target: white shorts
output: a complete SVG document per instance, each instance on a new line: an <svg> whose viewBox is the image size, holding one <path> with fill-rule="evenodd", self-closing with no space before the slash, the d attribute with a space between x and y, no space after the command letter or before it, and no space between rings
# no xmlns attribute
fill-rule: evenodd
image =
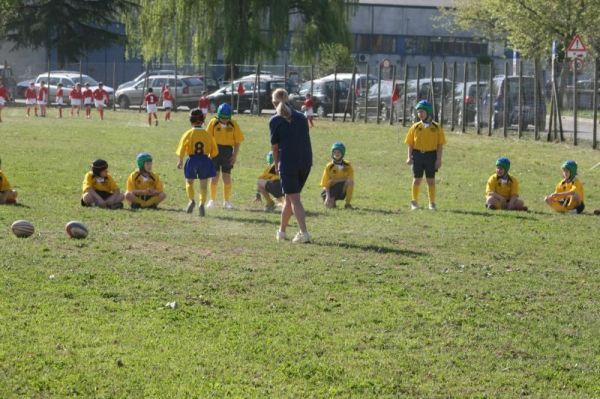
<svg viewBox="0 0 600 399"><path fill-rule="evenodd" d="M31 98L27 98L25 103L27 104L25 105L35 105L36 103L36 99Z"/></svg>
<svg viewBox="0 0 600 399"><path fill-rule="evenodd" d="M311 108L306 108L305 111L305 115L306 117L310 117L313 116L313 109Z"/></svg>
<svg viewBox="0 0 600 399"><path fill-rule="evenodd" d="M81 105L81 99L72 98L71 101L71 106L76 107L80 107Z"/></svg>
<svg viewBox="0 0 600 399"><path fill-rule="evenodd" d="M48 103L44 100L39 100L38 99L37 104L41 106L44 106Z"/></svg>
<svg viewBox="0 0 600 399"><path fill-rule="evenodd" d="M94 100L95 107L100 109L105 107L105 104L103 100Z"/></svg>
<svg viewBox="0 0 600 399"><path fill-rule="evenodd" d="M92 98L87 97L85 98L84 99L84 105L87 106L91 106L92 104Z"/></svg>
<svg viewBox="0 0 600 399"><path fill-rule="evenodd" d="M157 111L157 105L155 104L147 104L147 113L156 113Z"/></svg>
<svg viewBox="0 0 600 399"><path fill-rule="evenodd" d="M1 96L0 97L0 107L4 106L6 102L5 98Z"/></svg>
<svg viewBox="0 0 600 399"><path fill-rule="evenodd" d="M206 116L208 113L208 108L202 108L201 110L204 116Z"/></svg>
<svg viewBox="0 0 600 399"><path fill-rule="evenodd" d="M56 104L61 106L64 105L63 97L60 97L56 98Z"/></svg>
<svg viewBox="0 0 600 399"><path fill-rule="evenodd" d="M168 109L172 108L172 104L173 105L171 100L163 100L163 108Z"/></svg>

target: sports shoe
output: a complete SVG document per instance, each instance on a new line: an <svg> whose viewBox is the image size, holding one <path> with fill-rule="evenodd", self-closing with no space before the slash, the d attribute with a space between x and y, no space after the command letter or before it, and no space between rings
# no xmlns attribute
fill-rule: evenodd
<svg viewBox="0 0 600 399"><path fill-rule="evenodd" d="M209 200L207 204L206 203L206 208L209 209L214 207L215 206L215 202L213 200Z"/></svg>
<svg viewBox="0 0 600 399"><path fill-rule="evenodd" d="M223 206L224 209L232 209L235 207L228 201L224 201Z"/></svg>
<svg viewBox="0 0 600 399"><path fill-rule="evenodd" d="M410 205L411 210L418 210L419 208L418 203L416 201L412 201L411 200Z"/></svg>
<svg viewBox="0 0 600 399"><path fill-rule="evenodd" d="M311 242L311 238L309 233L308 232L304 233L303 234L300 230L295 236L293 240L291 241L294 243L309 243Z"/></svg>
<svg viewBox="0 0 600 399"><path fill-rule="evenodd" d="M437 210L437 207L435 203L430 203L428 207L430 211L431 210Z"/></svg>
<svg viewBox="0 0 600 399"><path fill-rule="evenodd" d="M264 211L267 212L273 212L275 209L275 203L271 202L272 203L267 203L264 208Z"/></svg>
<svg viewBox="0 0 600 399"><path fill-rule="evenodd" d="M594 215L600 215L600 209L596 209L595 211L594 209Z"/></svg>
<svg viewBox="0 0 600 399"><path fill-rule="evenodd" d="M286 233L279 230L278 230L275 237L277 241L282 242L280 241L284 241L288 238L286 238Z"/></svg>
<svg viewBox="0 0 600 399"><path fill-rule="evenodd" d="M350 203L346 203L344 207L346 209L353 209L353 207Z"/></svg>
<svg viewBox="0 0 600 399"><path fill-rule="evenodd" d="M141 205L137 203L131 203L131 209L140 209L141 207Z"/></svg>
<svg viewBox="0 0 600 399"><path fill-rule="evenodd" d="M195 202L194 200L190 200L185 210L187 214L188 213L192 213L195 206Z"/></svg>
<svg viewBox="0 0 600 399"><path fill-rule="evenodd" d="M199 215L200 217L204 217L205 215L205 209L203 204L202 203L199 207Z"/></svg>

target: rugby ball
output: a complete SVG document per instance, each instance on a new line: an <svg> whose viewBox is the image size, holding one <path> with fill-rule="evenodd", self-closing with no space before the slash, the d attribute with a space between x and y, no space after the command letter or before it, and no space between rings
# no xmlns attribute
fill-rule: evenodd
<svg viewBox="0 0 600 399"><path fill-rule="evenodd" d="M88 234L88 230L86 226L82 222L76 221L70 221L65 225L65 230L67 234L70 238L81 239L86 238Z"/></svg>
<svg viewBox="0 0 600 399"><path fill-rule="evenodd" d="M22 238L29 237L33 234L35 230L33 225L31 222L24 220L17 220L11 225L11 229L15 236Z"/></svg>

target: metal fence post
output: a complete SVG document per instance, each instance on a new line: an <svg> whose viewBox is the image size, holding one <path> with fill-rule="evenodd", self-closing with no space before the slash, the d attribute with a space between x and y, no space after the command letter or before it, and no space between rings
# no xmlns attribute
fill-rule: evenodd
<svg viewBox="0 0 600 399"><path fill-rule="evenodd" d="M479 88L480 84L480 64L478 59L476 62L476 68L475 72L476 78L476 83L475 87L476 91L475 98L475 115L477 115L479 111L479 104L480 92ZM475 116L474 121L474 122L476 126L476 134L479 135L481 134L481 128L479 123L476 117ZM466 120L466 118L467 114L465 111L464 116Z"/></svg>
<svg viewBox="0 0 600 399"><path fill-rule="evenodd" d="M397 65L392 65L393 70L392 83L390 101L390 109L389 116L390 120L389 121L390 125L394 124L395 111L394 113L395 106L394 97L396 87L396 83ZM396 99L397 103L398 99Z"/></svg>
<svg viewBox="0 0 600 399"><path fill-rule="evenodd" d="M368 121L368 88L364 93L365 98L364 113L364 122L367 123ZM370 72L370 64L367 63L367 67L366 72L367 82ZM363 95L363 91L361 86L361 95ZM360 78L359 80L359 88L360 86Z"/></svg>
<svg viewBox="0 0 600 399"><path fill-rule="evenodd" d="M430 79L430 86L431 100L433 112L432 119L437 121L437 110L435 98L434 73L434 64L435 63L431 62L430 67L431 76Z"/></svg>
<svg viewBox="0 0 600 399"><path fill-rule="evenodd" d="M577 123L577 69L575 59L572 63L573 73L573 97L572 95L573 101L573 144L578 146L578 141L577 132L578 128Z"/></svg>
<svg viewBox="0 0 600 399"><path fill-rule="evenodd" d="M519 67L518 82L518 137L520 138L522 137L523 115L523 92L522 85L523 81L522 76L523 78L522 71L522 59L519 59L518 63Z"/></svg>
<svg viewBox="0 0 600 399"><path fill-rule="evenodd" d="M466 97L468 73L468 63L466 62L464 63L463 78L463 88L461 100L462 104L462 111L461 128L461 132L464 133L466 132Z"/></svg>
<svg viewBox="0 0 600 399"><path fill-rule="evenodd" d="M445 61L444 61L442 65L442 77L441 94L440 115L440 122L441 126L444 126L445 102L445 98L447 95L447 93L445 93L445 84L447 73L447 65Z"/></svg>
<svg viewBox="0 0 600 399"><path fill-rule="evenodd" d="M492 127L493 104L492 99L495 91L493 85L494 81L493 79L495 66L493 61L491 61L490 64L489 79L487 92L489 97L487 98L488 104L488 136L492 136L493 125Z"/></svg>
<svg viewBox="0 0 600 399"><path fill-rule="evenodd" d="M597 148L597 122L598 94L598 58L594 58L593 77L593 102L592 100L593 108L593 127L592 146L593 150Z"/></svg>
<svg viewBox="0 0 600 399"><path fill-rule="evenodd" d="M508 62L505 62L504 74L503 85L503 135L506 139L508 132L507 130L508 126L508 86Z"/></svg>
<svg viewBox="0 0 600 399"><path fill-rule="evenodd" d="M335 121L336 104L337 100L337 67L338 66L334 67L334 82L333 86L332 105L332 116L330 120Z"/></svg>
<svg viewBox="0 0 600 399"><path fill-rule="evenodd" d="M408 64L405 63L404 68L404 82L402 110L402 126L406 126L406 108L407 102L408 80Z"/></svg>
<svg viewBox="0 0 600 399"><path fill-rule="evenodd" d="M453 64L452 79L452 92L451 113L451 131L454 131L455 127L456 108L455 103L456 91L457 69L457 63L456 60Z"/></svg>
<svg viewBox="0 0 600 399"><path fill-rule="evenodd" d="M382 63L379 63L378 74L378 83L377 104L377 114L376 123L379 124L381 119L381 81L382 67ZM368 92L366 98L368 99Z"/></svg>

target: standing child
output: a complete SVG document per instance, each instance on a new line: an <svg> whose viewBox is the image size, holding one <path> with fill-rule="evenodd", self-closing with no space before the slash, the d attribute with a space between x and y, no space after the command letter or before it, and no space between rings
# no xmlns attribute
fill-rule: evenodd
<svg viewBox="0 0 600 399"><path fill-rule="evenodd" d="M153 88L149 87L146 95L144 99L144 103L146 107L148 116L148 122L149 126L152 126L152 118L154 115L155 126L158 126L157 108L158 98L153 92Z"/></svg>
<svg viewBox="0 0 600 399"><path fill-rule="evenodd" d="M37 102L40 107L40 116L42 117L46 117L46 111L48 100L48 89L45 84L46 84L45 81L41 81L39 91L38 89L37 96Z"/></svg>
<svg viewBox="0 0 600 399"><path fill-rule="evenodd" d="M234 209L230 201L232 189L231 171L235 165L240 149L241 142L244 140L244 136L237 122L231 119L232 114L232 110L229 104L224 103L219 106L217 112L217 116L210 121L206 130L214 137L217 144L219 155L212 160L216 170L216 176L211 179L211 199L207 205L208 208L215 206L217 194L217 188L220 175L222 174L223 184L223 207L226 209Z"/></svg>
<svg viewBox="0 0 600 399"><path fill-rule="evenodd" d="M344 144L340 142L335 142L331 148L331 155L332 161L327 164L324 170L320 184L323 189L321 195L324 205L328 208L336 208L336 200L345 200L345 208L350 209L352 208L351 202L353 193L354 183L354 174L352 166L349 162L344 159L346 149Z"/></svg>
<svg viewBox="0 0 600 399"><path fill-rule="evenodd" d="M306 117L310 124L310 128L314 127L313 120L313 110L314 104L310 93L306 93L305 100L302 107L304 111Z"/></svg>
<svg viewBox="0 0 600 399"><path fill-rule="evenodd" d="M257 183L256 202L261 202L261 195L265 198L266 202L265 209L264 207L265 212L270 212L275 210L275 203L271 197L271 195L279 201L283 200L283 194L279 175L276 170L272 150L266 156L266 160L268 165L261 175L258 178Z"/></svg>
<svg viewBox="0 0 600 399"><path fill-rule="evenodd" d="M91 117L91 109L93 101L93 92L90 87L89 83L85 83L85 87L82 94L83 98L83 104L85 108L86 119L90 119Z"/></svg>
<svg viewBox="0 0 600 399"><path fill-rule="evenodd" d="M159 203L163 201L166 197L164 191L164 187L158 175L152 172L152 155L146 152L137 155L136 160L138 168L129 175L127 182L127 191L124 198L130 203L132 209L147 208L151 208L156 209Z"/></svg>
<svg viewBox="0 0 600 399"><path fill-rule="evenodd" d="M190 111L189 117L192 128L186 131L182 136L176 151L179 158L177 164L177 168L181 169L183 165L183 158L187 157L185 161L184 174L186 181L186 191L189 201L185 211L191 214L195 206L193 185L195 179L200 179L199 216L205 216L205 205L207 197L208 179L216 175L215 169L211 160L218 155L219 150L214 138L210 133L203 129L204 115L200 109L197 108Z"/></svg>
<svg viewBox="0 0 600 399"><path fill-rule="evenodd" d="M75 87L73 88L69 94L70 101L71 105L71 117L73 117L74 113L75 110L77 114L77 116L79 116L79 112L81 108L82 93L81 88L81 84L77 83Z"/></svg>
<svg viewBox="0 0 600 399"><path fill-rule="evenodd" d="M169 84L165 84L164 88L161 93L163 107L165 110L165 121L170 121L171 119L171 110L173 105L171 91L170 93L170 88Z"/></svg>
<svg viewBox="0 0 600 399"><path fill-rule="evenodd" d="M436 210L435 197L436 199L435 174L440 168L442 164L443 146L446 142L443 128L432 120L433 116L433 106L426 100L422 100L417 103L416 107L417 115L420 120L411 126L408 131L405 142L408 146L408 151L406 163L412 166L414 179L413 180L411 194L411 210L419 209L418 200L420 189L420 184L425 173L428 188L429 210Z"/></svg>
<svg viewBox="0 0 600 399"><path fill-rule="evenodd" d="M123 208L124 195L120 191L116 183L112 177L108 172L108 163L102 159L95 159L91 166L91 171L87 172L83 180L81 206L97 206L101 208L116 209Z"/></svg>
<svg viewBox="0 0 600 399"><path fill-rule="evenodd" d="M207 91L203 91L201 96L198 101L198 107L202 112L205 117L207 116L210 105L210 101L207 97L208 93Z"/></svg>
<svg viewBox="0 0 600 399"><path fill-rule="evenodd" d="M63 96L63 84L59 83L57 86L55 101L56 102L59 114L58 118L62 118L62 108L64 103Z"/></svg>
<svg viewBox="0 0 600 399"><path fill-rule="evenodd" d="M526 211L528 210L524 203L519 197L519 183L516 177L509 173L511 164L509 159L505 157L501 157L496 160L496 172L488 179L486 187L486 201L485 206L489 209L500 209Z"/></svg>
<svg viewBox="0 0 600 399"><path fill-rule="evenodd" d="M1 158L0 161L0 204L16 204L17 192L13 190L7 178L3 173L1 169Z"/></svg>
<svg viewBox="0 0 600 399"><path fill-rule="evenodd" d="M1 114L3 109L5 105L9 100L9 98L8 93L1 80L0 78L0 122L2 122Z"/></svg>
<svg viewBox="0 0 600 399"><path fill-rule="evenodd" d="M567 160L561 166L563 178L557 185L553 193L545 197L545 202L553 209L558 212L564 213L568 212L578 214L582 213L585 207L584 202L584 191L582 182L577 177L577 165L575 161L571 160Z"/></svg>
<svg viewBox="0 0 600 399"><path fill-rule="evenodd" d="M99 113L101 121L103 120L104 114L104 108L109 102L109 97L108 93L104 90L102 82L99 82L97 88L93 91L94 103Z"/></svg>
<svg viewBox="0 0 600 399"><path fill-rule="evenodd" d="M36 117L38 116L37 99L37 93L35 87L35 83L31 82L25 92L27 118L28 117L30 116L30 112L32 105L34 108L34 113Z"/></svg>

